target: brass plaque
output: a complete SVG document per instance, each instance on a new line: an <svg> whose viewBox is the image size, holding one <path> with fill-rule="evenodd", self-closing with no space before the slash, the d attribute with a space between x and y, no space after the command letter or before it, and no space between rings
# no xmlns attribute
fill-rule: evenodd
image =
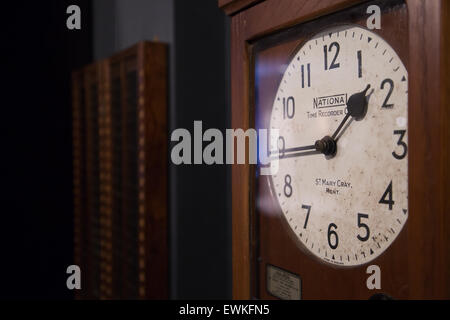
<svg viewBox="0 0 450 320"><path fill-rule="evenodd" d="M266 288L268 293L280 299L287 300L301 300L301 280L299 276L295 274L282 269L271 265L266 265Z"/></svg>

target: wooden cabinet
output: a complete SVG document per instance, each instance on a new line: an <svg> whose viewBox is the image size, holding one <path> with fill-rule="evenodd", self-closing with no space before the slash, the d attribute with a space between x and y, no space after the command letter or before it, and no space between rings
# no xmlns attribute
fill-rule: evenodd
<svg viewBox="0 0 450 320"><path fill-rule="evenodd" d="M270 186L270 176L259 175L259 165L234 165L232 171L233 297L237 299L259 298L264 299L277 298L267 288L272 285L287 285L282 283L271 283L271 273L281 269L281 276L290 277L301 293L292 297L307 299L367 299L381 293L396 299L425 298L450 298L450 261L449 176L450 151L449 146L449 65L448 58L449 40L444 36L448 29L449 4L445 1L423 1L419 0L391 1L330 0L326 1L282 0L249 1L238 0L219 0L219 4L231 18L231 66L232 128L267 128L278 89L289 64L302 45L325 29L340 25L359 26L367 30L367 21L371 14L367 7L375 5L380 8L381 28L369 30L386 41L403 63L408 73L407 102L408 162L408 217L405 225L391 245L371 262L349 267L328 264L315 258L293 237L276 196ZM379 266L381 271L381 288L372 290L367 287L367 268L371 265ZM329 35L343 38L347 33ZM349 81L344 76L341 81ZM378 82L375 90L380 90Z"/></svg>
<svg viewBox="0 0 450 320"><path fill-rule="evenodd" d="M167 49L165 44L143 42L110 58L73 73L73 117L74 163L75 259L82 271L82 289L78 298L127 299L160 299L168 297L167 173Z"/></svg>

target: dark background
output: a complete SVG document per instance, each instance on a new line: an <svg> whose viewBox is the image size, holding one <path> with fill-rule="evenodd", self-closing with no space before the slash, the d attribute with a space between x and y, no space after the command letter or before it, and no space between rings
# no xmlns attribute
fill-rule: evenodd
<svg viewBox="0 0 450 320"><path fill-rule="evenodd" d="M192 131L194 120L202 120L204 130L211 127L222 129L228 128L230 123L229 100L229 21L217 7L217 1L205 0L192 1L174 0L129 1L119 0L71 0L2 2L1 31L2 68L1 77L1 150L0 165L2 170L0 197L1 204L0 243L0 299L73 299L73 293L66 288L66 268L73 263L72 150L70 74L73 70L100 58L106 57L140 40L152 40L148 34L170 44L170 108L169 117L170 131L181 126ZM231 253L230 180L228 166L171 166L169 176L170 262L171 298L231 298ZM73 3L79 5L82 12L82 30L66 29L66 8ZM170 15L159 15L154 12L160 4Z"/></svg>

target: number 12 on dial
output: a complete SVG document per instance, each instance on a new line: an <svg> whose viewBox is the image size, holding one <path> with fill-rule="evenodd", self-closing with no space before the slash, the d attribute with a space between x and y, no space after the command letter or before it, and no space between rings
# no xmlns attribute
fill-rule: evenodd
<svg viewBox="0 0 450 320"><path fill-rule="evenodd" d="M352 24L330 28L312 37L300 46L285 71L274 100L270 121L270 128L280 129L278 172L270 177L270 184L283 216L288 223L287 232L294 233L297 243L314 257L326 263L342 266L356 266L370 262L387 250L402 230L408 218L408 132L407 128L408 110L408 73L397 53L387 42L375 33Z"/></svg>

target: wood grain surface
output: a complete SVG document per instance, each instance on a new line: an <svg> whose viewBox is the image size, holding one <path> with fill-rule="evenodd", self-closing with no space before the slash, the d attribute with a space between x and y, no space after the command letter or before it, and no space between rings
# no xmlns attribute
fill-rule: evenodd
<svg viewBox="0 0 450 320"><path fill-rule="evenodd" d="M76 297L82 299L168 299L168 242L167 219L167 118L168 81L167 44L142 42L105 60L96 63L73 73L73 110L75 229L75 259L80 266L85 279L83 289Z"/></svg>

